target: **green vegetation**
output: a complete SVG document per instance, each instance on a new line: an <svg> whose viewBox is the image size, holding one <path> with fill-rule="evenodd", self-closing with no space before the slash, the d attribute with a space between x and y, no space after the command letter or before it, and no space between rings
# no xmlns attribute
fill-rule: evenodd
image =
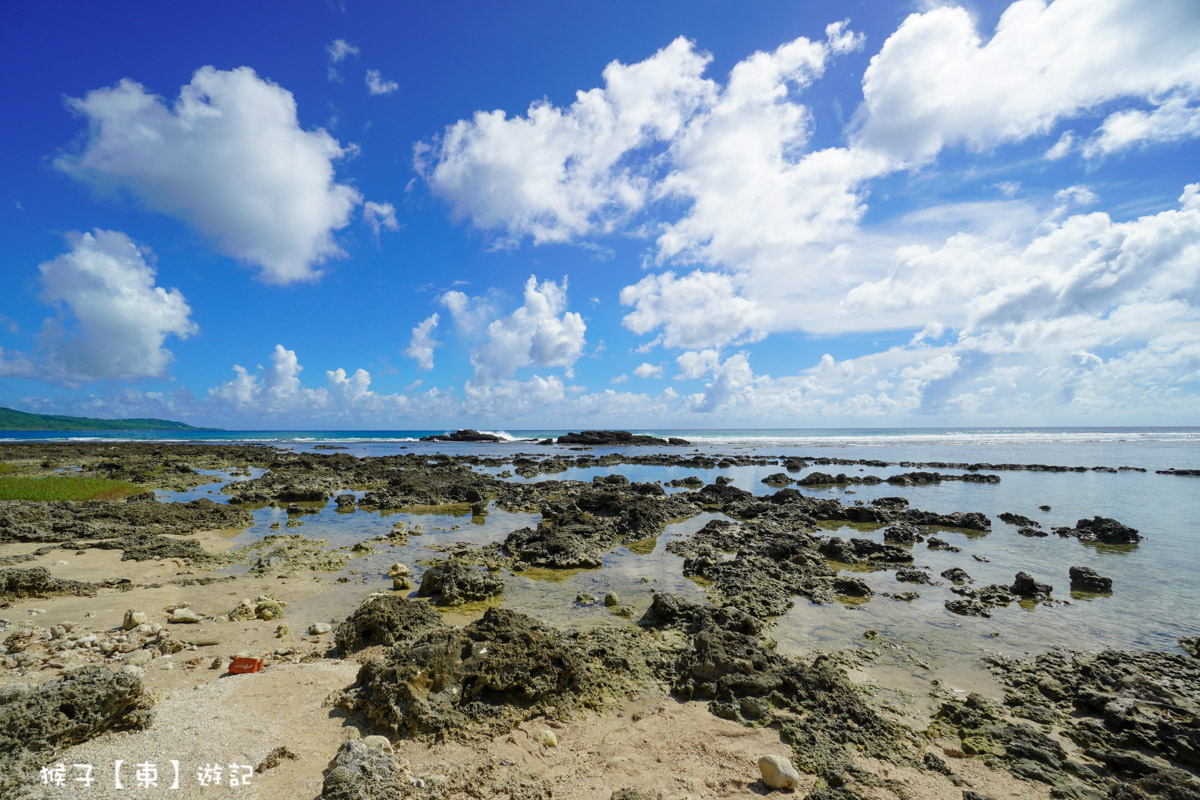
<svg viewBox="0 0 1200 800"><path fill-rule="evenodd" d="M19 469L16 465L0 462L0 475L4 475L11 474L17 471Z"/></svg>
<svg viewBox="0 0 1200 800"><path fill-rule="evenodd" d="M0 430L11 431L85 431L108 430L215 430L194 427L180 422L158 419L122 419L118 420L54 415L33 414L0 407Z"/></svg>
<svg viewBox="0 0 1200 800"><path fill-rule="evenodd" d="M55 501L115 500L145 492L145 487L124 481L98 478L65 476L36 477L5 475L0 477L0 500Z"/></svg>

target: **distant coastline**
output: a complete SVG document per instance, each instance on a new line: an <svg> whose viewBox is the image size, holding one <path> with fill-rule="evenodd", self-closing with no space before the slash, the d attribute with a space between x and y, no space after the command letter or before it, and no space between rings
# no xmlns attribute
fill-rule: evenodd
<svg viewBox="0 0 1200 800"><path fill-rule="evenodd" d="M43 415L24 412L9 408L0 408L0 431L171 431L177 430L198 431L216 431L221 429L209 428L198 428L181 422L152 418L106 419L57 415Z"/></svg>

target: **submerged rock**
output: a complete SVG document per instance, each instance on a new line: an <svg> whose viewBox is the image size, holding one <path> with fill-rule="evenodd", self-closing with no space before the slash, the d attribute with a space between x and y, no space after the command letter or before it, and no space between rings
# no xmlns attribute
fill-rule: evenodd
<svg viewBox="0 0 1200 800"><path fill-rule="evenodd" d="M1072 566L1069 571L1071 589L1101 594L1111 593L1113 583L1111 578L1102 576L1090 567Z"/></svg>
<svg viewBox="0 0 1200 800"><path fill-rule="evenodd" d="M1074 537L1084 542L1097 542L1106 544L1123 545L1137 544L1143 538L1137 530L1123 524L1114 519L1096 516L1091 519L1079 519L1074 528L1057 527L1052 530L1059 535L1066 537Z"/></svg>
<svg viewBox="0 0 1200 800"><path fill-rule="evenodd" d="M1028 573L1018 572L1013 583L1009 588L1011 594L1023 598L1041 600L1049 599L1052 591L1052 586L1037 582Z"/></svg>

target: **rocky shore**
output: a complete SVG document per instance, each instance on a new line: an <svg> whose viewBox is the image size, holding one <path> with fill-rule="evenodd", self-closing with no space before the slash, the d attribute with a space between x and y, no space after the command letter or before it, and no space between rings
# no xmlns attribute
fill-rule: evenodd
<svg viewBox="0 0 1200 800"><path fill-rule="evenodd" d="M1190 636L1173 652L1049 650L1030 659L988 656L992 691L955 692L937 681L898 710L879 700L888 673L871 671L882 648L786 655L776 644L776 622L799 603L852 609L880 595L881 578L896 584L886 597L907 602L932 592L952 620L987 619L1010 605L1054 611L1078 592L1098 598L1126 588L1087 565L1050 576L1032 566L999 583L977 581L958 541L1002 534L979 510L922 510L920 494L945 481L995 486L1002 471L1083 471L1082 467L847 461L841 459L656 453L458 455L415 453L360 458L341 451L293 452L266 447L108 442L0 444L0 459L31 478L63 471L129 480L146 491L118 501L0 503L0 796L55 797L38 773L44 766L128 755L168 760L167 744L260 766L251 796L350 798L732 797L781 791L824 800L864 798L1200 798L1200 650ZM590 624L564 624L522 607L517 582L553 583L585 569L603 577L615 552L641 553L681 520L695 520L692 531L664 543L692 594L648 588L631 603L612 591L574 597ZM529 479L574 468L623 466L688 468L779 467L758 495L717 476L636 482L610 471L588 480ZM1069 547L1145 548L1143 533L1115 519L1095 515L1052 529ZM484 541L431 536L415 519L434 512L481 524L496 513L527 521ZM687 446L687 442L608 437L585 431L557 443L572 446ZM353 542L305 535L305 523L348 526L360 520L371 525ZM1045 526L1021 512L1004 512L997 527L1036 539ZM250 710L248 732L206 724L199 715L230 717L237 703ZM910 493L857 501L827 491L873 485ZM260 674L229 675L235 656L266 657ZM419 540L434 554L405 564L387 557ZM820 470L846 465L907 470L881 477ZM959 566L929 569L925 552L966 560ZM211 484L216 498L169 499ZM484 442L491 435L461 430L452 441ZM177 796L210 796L194 785Z"/></svg>

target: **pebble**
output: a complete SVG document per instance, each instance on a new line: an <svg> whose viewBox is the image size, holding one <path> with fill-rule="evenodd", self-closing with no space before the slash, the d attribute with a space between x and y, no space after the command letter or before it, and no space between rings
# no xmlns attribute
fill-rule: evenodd
<svg viewBox="0 0 1200 800"><path fill-rule="evenodd" d="M551 730L543 728L535 732L533 737L536 742L546 747L556 747L558 743L557 735Z"/></svg>
<svg viewBox="0 0 1200 800"><path fill-rule="evenodd" d="M152 659L152 653L148 650L143 649L136 650L126 655L124 659L125 664L137 667L145 665Z"/></svg>
<svg viewBox="0 0 1200 800"><path fill-rule="evenodd" d="M122 627L126 630L130 630L138 627L143 624L147 624L147 615L143 612L130 609L125 612Z"/></svg>
<svg viewBox="0 0 1200 800"><path fill-rule="evenodd" d="M619 605L619 596L614 592L609 591L604 596L604 604L609 607L613 607Z"/></svg>
<svg viewBox="0 0 1200 800"><path fill-rule="evenodd" d="M789 760L773 754L759 757L758 765L763 783L773 789L797 789L799 781L799 774Z"/></svg>
<svg viewBox="0 0 1200 800"><path fill-rule="evenodd" d="M380 749L388 753L392 753L393 749L391 743L386 737L378 735L370 735L362 738L362 743L366 746L372 748Z"/></svg>
<svg viewBox="0 0 1200 800"><path fill-rule="evenodd" d="M200 618L195 611L187 607L180 607L173 610L167 622L174 623L200 623Z"/></svg>
<svg viewBox="0 0 1200 800"><path fill-rule="evenodd" d="M321 635L329 633L332 629L332 627L329 623L321 622L313 623L309 628L309 635Z"/></svg>

